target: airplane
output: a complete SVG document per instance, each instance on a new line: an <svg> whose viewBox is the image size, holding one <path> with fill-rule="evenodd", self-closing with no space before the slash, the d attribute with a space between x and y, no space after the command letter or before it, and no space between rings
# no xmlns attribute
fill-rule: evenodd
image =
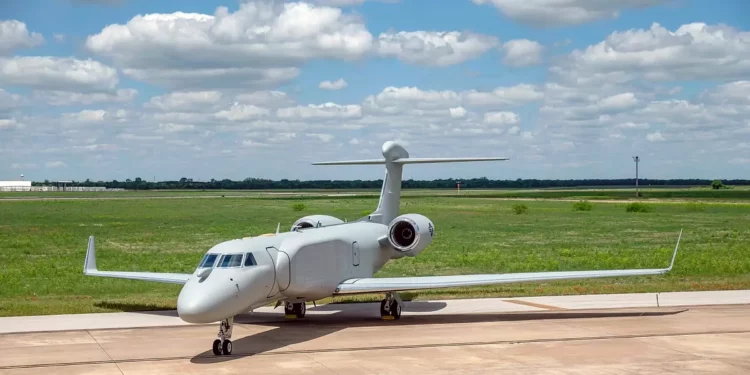
<svg viewBox="0 0 750 375"><path fill-rule="evenodd" d="M306 313L306 303L333 296L372 293L383 293L385 297L380 304L380 314L382 319L397 319L401 317L403 303L398 293L403 291L525 282L666 274L673 267L682 231L679 235L669 267L660 269L597 270L437 276L374 278L374 274L390 260L417 256L431 244L437 230L429 217L416 213L399 214L403 165L411 164L510 160L506 157L445 158L413 158L401 144L388 140L382 147L383 159L319 162L312 165L385 165L385 174L377 207L371 214L354 221L346 222L333 216L317 214L303 217L294 222L289 231L280 232L280 222L275 233L230 240L215 245L206 252L193 273L164 273L103 271L97 270L94 237L90 235L84 263L84 275L179 284L183 285L177 299L177 313L182 320L189 323L205 323L220 322L219 331L212 347L214 355L230 355L232 351L232 333L235 316L274 303L278 306L284 304L285 318L303 318Z"/></svg>

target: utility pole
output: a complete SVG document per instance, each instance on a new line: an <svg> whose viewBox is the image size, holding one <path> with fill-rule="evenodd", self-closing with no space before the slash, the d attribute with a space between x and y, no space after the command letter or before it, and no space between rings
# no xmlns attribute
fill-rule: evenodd
<svg viewBox="0 0 750 375"><path fill-rule="evenodd" d="M638 156L634 156L633 159L635 161L636 165L636 195L636 199L639 195L638 188L638 164L640 160Z"/></svg>

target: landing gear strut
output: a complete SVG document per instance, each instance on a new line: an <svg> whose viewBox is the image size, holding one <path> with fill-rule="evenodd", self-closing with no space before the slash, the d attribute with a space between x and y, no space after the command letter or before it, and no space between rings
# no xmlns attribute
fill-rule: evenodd
<svg viewBox="0 0 750 375"><path fill-rule="evenodd" d="M380 311L381 319L388 320L396 319L400 319L402 307L403 303L400 297L397 293L386 293L386 297L381 301L380 307Z"/></svg>
<svg viewBox="0 0 750 375"><path fill-rule="evenodd" d="M213 343L213 351L214 355L230 355L232 352L232 345L231 338L233 326L233 317L229 318L221 321L219 331L217 338Z"/></svg>
<svg viewBox="0 0 750 375"><path fill-rule="evenodd" d="M294 303L286 301L285 304L285 317L290 318L304 318L306 311L306 305L304 302L300 303Z"/></svg>

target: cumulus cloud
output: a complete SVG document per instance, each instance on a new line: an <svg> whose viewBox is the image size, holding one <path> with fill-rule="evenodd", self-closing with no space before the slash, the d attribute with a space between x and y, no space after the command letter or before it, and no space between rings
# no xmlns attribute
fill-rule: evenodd
<svg viewBox="0 0 750 375"><path fill-rule="evenodd" d="M630 0L610 1L588 0L472 0L473 4L481 5L490 4L511 19L531 25L544 27L577 25L598 20L618 18L623 9L641 8L667 2L667 0Z"/></svg>
<svg viewBox="0 0 750 375"><path fill-rule="evenodd" d="M653 142L664 141L665 139L662 135L660 131L655 131L657 132L649 133L648 133L646 137L648 141Z"/></svg>
<svg viewBox="0 0 750 375"><path fill-rule="evenodd" d="M152 108L164 111L186 112L199 111L204 108L218 104L222 99L222 93L218 91L178 91L169 93L164 95L152 97L149 102L145 104L145 107Z"/></svg>
<svg viewBox="0 0 750 375"><path fill-rule="evenodd" d="M340 90L348 86L347 82L342 78L339 79L335 81L332 81L328 80L320 82L319 87L320 89L329 90Z"/></svg>
<svg viewBox="0 0 750 375"><path fill-rule="evenodd" d="M56 90L48 90L34 91L33 96L35 99L43 101L50 105L57 106L82 105L90 105L96 103L125 103L133 101L139 92L134 89L119 89L114 92L106 92L84 93Z"/></svg>
<svg viewBox="0 0 750 375"><path fill-rule="evenodd" d="M119 77L115 69L96 61L90 59L82 60L71 58L47 57L17 57L10 58L0 58L0 84L11 85L21 85L37 89L67 91L87 92L104 91L113 91L118 83Z"/></svg>
<svg viewBox="0 0 750 375"><path fill-rule="evenodd" d="M172 87L210 85L234 86L251 84L266 85L274 84L294 78L298 73L298 66L311 59L328 58L348 60L358 59L370 51L374 39L359 18L343 13L341 9L304 3L282 3L262 1L242 2L238 10L231 12L225 7L218 7L213 15L178 12L170 14L148 14L135 16L125 24L115 24L105 27L100 33L88 37L86 47L94 53L109 58L129 76Z"/></svg>
<svg viewBox="0 0 750 375"><path fill-rule="evenodd" d="M575 50L565 59L550 70L561 79L569 83L597 85L603 82L615 82L624 83L642 78L653 81L663 81L682 80L689 76L691 80L702 79L728 79L746 77L750 74L750 32L742 32L729 26L700 23L685 24L673 31L668 30L655 22L649 30L635 29L610 34L605 40L581 50Z"/></svg>
<svg viewBox="0 0 750 375"><path fill-rule="evenodd" d="M431 66L445 66L459 64L478 57L499 44L499 40L495 37L468 32L459 32L455 31L447 32L425 31L403 31L399 32L386 32L379 35L377 42L377 51L380 56L397 58L407 63Z"/></svg>
<svg viewBox="0 0 750 375"><path fill-rule="evenodd" d="M543 47L540 43L526 39L516 39L504 43L502 47L504 56L503 61L506 65L517 67L523 67L541 64L542 58Z"/></svg>
<svg viewBox="0 0 750 375"><path fill-rule="evenodd" d="M284 119L344 119L361 117L362 113L360 105L341 105L329 102L319 105L314 105L300 106L285 108L281 108L276 111L277 117Z"/></svg>
<svg viewBox="0 0 750 375"><path fill-rule="evenodd" d="M0 118L0 130L4 130L21 129L25 127L25 125L17 121L16 118L4 119Z"/></svg>
<svg viewBox="0 0 750 375"><path fill-rule="evenodd" d="M15 20L6 20L4 21L0 21L0 55L8 54L17 49L24 48L31 48L40 45L45 42L42 35L36 32L29 32L25 23Z"/></svg>
<svg viewBox="0 0 750 375"><path fill-rule="evenodd" d="M233 104L230 109L219 111L216 115L217 118L226 119L232 121L243 121L260 118L264 116L269 116L270 110L253 105Z"/></svg>
<svg viewBox="0 0 750 375"><path fill-rule="evenodd" d="M463 99L467 105L484 107L489 106L508 106L524 104L541 100L545 95L537 86L528 84L520 84L512 87L499 87L489 92L473 90L466 91L462 93Z"/></svg>
<svg viewBox="0 0 750 375"><path fill-rule="evenodd" d="M292 106L296 103L289 97L287 93L280 91L257 91L253 92L239 94L235 97L235 101L242 104L250 104L270 108L287 107Z"/></svg>
<svg viewBox="0 0 750 375"><path fill-rule="evenodd" d="M519 116L515 113L511 112L507 112L489 112L485 113L484 118L484 122L491 125L512 125L519 124L520 120Z"/></svg>
<svg viewBox="0 0 750 375"><path fill-rule="evenodd" d="M0 88L0 114L6 111L20 107L24 101L20 95L11 93L4 90Z"/></svg>

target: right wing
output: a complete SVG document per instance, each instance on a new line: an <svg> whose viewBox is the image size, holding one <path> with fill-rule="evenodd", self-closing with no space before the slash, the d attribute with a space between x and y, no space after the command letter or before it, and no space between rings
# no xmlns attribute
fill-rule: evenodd
<svg viewBox="0 0 750 375"><path fill-rule="evenodd" d="M90 236L84 264L84 274L90 276L118 278L177 284L185 284L189 278L193 276L192 274L168 273L136 272L104 271L97 270L94 237Z"/></svg>
<svg viewBox="0 0 750 375"><path fill-rule="evenodd" d="M612 277L659 275L670 272L674 264L682 232L681 229L670 265L666 268L656 269L601 270L521 273L441 276L405 277L381 278L358 278L346 280L339 284L334 294L351 294L393 292L411 290L432 289L513 283L578 279Z"/></svg>

